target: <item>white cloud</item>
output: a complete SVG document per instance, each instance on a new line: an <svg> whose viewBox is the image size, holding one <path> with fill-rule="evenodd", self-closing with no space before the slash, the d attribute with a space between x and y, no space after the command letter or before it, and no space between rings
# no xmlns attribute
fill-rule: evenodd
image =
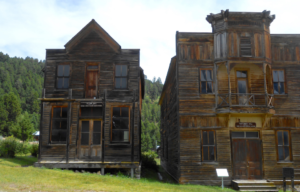
<svg viewBox="0 0 300 192"><path fill-rule="evenodd" d="M29 1L13 0L8 1L0 0L0 51L8 54L11 56L24 57L28 56L44 60L45 58L45 49L50 48L64 48L64 45L93 18L124 48L137 48L141 49L141 65L150 80L155 76L165 79L171 57L175 56L175 37L176 31L202 32L211 32L211 28L205 19L207 14L214 13L219 13L221 9L228 9L231 11L245 11L260 12L264 10L271 10L271 14L276 14L276 18L271 27L271 33L300 33L300 26L297 25L298 21L297 9L299 5L298 1L280 1L275 0L269 1L253 0L239 1L241 0L223 1L219 0L203 1L174 0L150 1L119 0L103 1L92 0L80 1L53 1L49 0L45 1L33 0Z"/></svg>

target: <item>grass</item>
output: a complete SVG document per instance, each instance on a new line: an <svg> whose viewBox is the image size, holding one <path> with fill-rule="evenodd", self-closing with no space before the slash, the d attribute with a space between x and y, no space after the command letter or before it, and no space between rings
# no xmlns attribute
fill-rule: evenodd
<svg viewBox="0 0 300 192"><path fill-rule="evenodd" d="M31 166L27 167L24 166L32 165L37 159L33 157L18 156L14 158L0 158L0 191L126 191L166 191L170 192L177 191L186 191L191 192L195 191L212 192L223 191L220 187L193 185L182 185L166 183L167 181L160 182L157 178L157 173L151 170L143 170L143 175L144 177L139 180L125 177L119 177L107 175L103 176L95 174L85 173L74 173L73 171L56 169L36 168ZM229 192L234 190L228 189L224 189L223 192Z"/></svg>

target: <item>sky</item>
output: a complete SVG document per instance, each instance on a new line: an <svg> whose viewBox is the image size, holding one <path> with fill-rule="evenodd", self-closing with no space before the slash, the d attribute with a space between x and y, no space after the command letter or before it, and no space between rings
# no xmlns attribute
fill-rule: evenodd
<svg viewBox="0 0 300 192"><path fill-rule="evenodd" d="M271 14L275 14L276 18L271 25L271 33L275 33L300 34L299 16L298 14L300 2L299 0L215 0L120 0L45 0L0 0L0 52L7 54L11 57L32 57L41 60L45 60L45 49L63 49L65 44L75 35L88 23L93 19L113 37L123 49L140 49L140 64L148 78L151 79L160 77L164 83L166 77L171 57L175 56L175 37L176 31L183 32L211 32L211 26L206 20L206 16L211 13L217 14L222 10L226 10L238 12L261 12L264 10L270 10Z"/></svg>

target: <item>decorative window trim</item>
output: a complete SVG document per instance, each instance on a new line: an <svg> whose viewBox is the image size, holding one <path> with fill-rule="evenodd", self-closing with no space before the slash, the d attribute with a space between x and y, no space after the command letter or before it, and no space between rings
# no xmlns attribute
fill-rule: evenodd
<svg viewBox="0 0 300 192"><path fill-rule="evenodd" d="M214 79L213 68L199 68L199 93L202 94L214 94ZM212 79L211 81L201 81L201 71L207 71L209 70L211 71L211 75ZM208 93L207 90L207 82L211 82L212 85L211 86L212 91ZM206 93L203 93L202 90L202 82L206 82ZM207 72L205 72L206 74L207 77Z"/></svg>
<svg viewBox="0 0 300 192"><path fill-rule="evenodd" d="M276 142L275 140L276 146L276 157L278 162L289 162L293 161L292 151L291 140L291 135L290 130L276 130L275 132L275 136ZM279 160L279 155L278 148L281 147L283 148L287 146L288 145L284 145L284 136L281 137L283 137L282 139L283 145L279 145L278 142L278 132L287 132L288 134L288 138L289 142L288 140L289 154L289 160ZM283 149L284 159L285 157L285 153Z"/></svg>
<svg viewBox="0 0 300 192"><path fill-rule="evenodd" d="M70 84L71 70L71 65L68 63L60 63L62 64L58 64L56 68L56 72L55 77L56 75L55 82L55 88L59 90L65 90L70 88ZM59 66L69 66L69 74L68 76L64 76L64 74L61 76L58 75ZM68 87L66 87L58 88L58 78L64 78L62 79L68 78ZM64 83L64 80L63 81Z"/></svg>
<svg viewBox="0 0 300 192"><path fill-rule="evenodd" d="M281 68L282 69L272 69L272 82L273 94L278 95L283 95L287 94L287 91L286 78L285 70ZM284 87L284 92L282 93L274 93L274 77L273 75L274 71L283 71L284 79L283 77L284 81L283 83ZM279 81L279 77L278 75L278 79L277 83L281 82Z"/></svg>
<svg viewBox="0 0 300 192"><path fill-rule="evenodd" d="M68 106L67 105L64 105L60 106L52 106L51 113L51 119L49 133L49 144L55 144L66 145L67 143L67 138L66 141L60 142L54 141L53 143L52 139L53 123L54 120L56 119L65 120L67 121L67 125L65 126L68 126L68 115L67 113L67 117L65 118L53 118L54 108L65 108L69 109L68 108ZM66 139L67 137L68 132L67 134L68 127L67 127L65 131L66 133ZM62 113L62 109L61 109L61 113ZM68 114L68 110L67 111Z"/></svg>
<svg viewBox="0 0 300 192"><path fill-rule="evenodd" d="M215 130L202 130L201 133L201 158L202 162L215 162L217 158L216 151L217 153L216 148L216 134ZM208 145L210 144L204 145L203 143L204 139L204 135L203 133L206 132L213 132L214 136L213 134L214 138L213 136L214 140L214 145ZM204 159L204 147L208 147L208 154L209 152L209 147L212 146L214 147L214 158L212 161L211 159L207 160ZM209 140L209 135L207 135L207 136ZM209 159L209 156L208 157Z"/></svg>
<svg viewBox="0 0 300 192"><path fill-rule="evenodd" d="M112 106L111 109L111 120L110 137L110 142L112 143L116 143L127 144L131 142L131 106L127 105L115 105L117 106ZM128 108L128 141L113 141L112 137L113 127L113 108Z"/></svg>
<svg viewBox="0 0 300 192"><path fill-rule="evenodd" d="M114 89L121 90L127 90L128 88L128 79L129 69L128 64L115 64L114 75ZM126 66L126 70L127 70L126 76L120 75L122 76L117 76L116 72L117 68L117 66ZM118 77L119 78L126 78L126 87L117 88L116 85Z"/></svg>

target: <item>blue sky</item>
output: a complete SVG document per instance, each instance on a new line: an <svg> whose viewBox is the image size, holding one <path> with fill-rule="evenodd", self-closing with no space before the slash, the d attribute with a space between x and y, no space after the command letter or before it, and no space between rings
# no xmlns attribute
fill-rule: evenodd
<svg viewBox="0 0 300 192"><path fill-rule="evenodd" d="M149 79L160 76L164 83L170 60L175 54L175 35L176 31L188 32L211 32L211 25L205 20L207 14L214 13L219 13L219 10L260 12L264 10L270 10L271 14L275 14L276 18L271 25L271 33L300 33L299 17L299 13L300 0L287 0L283 1L271 0L233 0L229 1L213 0L195 0L191 1L187 0L162 0L158 1L150 0L112 0L108 1L96 0L68 1L60 0L56 1L48 0L0 0L0 51L13 57L32 57L41 60L45 60L45 49L58 48L63 48L66 43L92 19L94 19L120 44L122 48L137 48L141 49L140 63Z"/></svg>

